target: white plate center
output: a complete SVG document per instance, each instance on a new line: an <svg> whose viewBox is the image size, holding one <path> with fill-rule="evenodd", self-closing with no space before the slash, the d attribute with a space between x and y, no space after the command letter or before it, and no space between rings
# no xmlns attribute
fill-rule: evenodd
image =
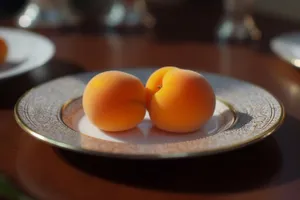
<svg viewBox="0 0 300 200"><path fill-rule="evenodd" d="M235 121L235 113L225 104L217 100L216 104L216 108L213 116L199 131L192 133L185 134L171 133L160 130L154 127L147 112L144 119L136 128L126 131L122 132L110 133L101 130L92 124L86 115L83 115L72 122L75 127L77 123L76 129L83 134L87 135L91 137L103 140L114 142L128 143L135 144L154 144L173 143L178 142L189 141L198 139L212 135L225 130L232 126Z"/></svg>

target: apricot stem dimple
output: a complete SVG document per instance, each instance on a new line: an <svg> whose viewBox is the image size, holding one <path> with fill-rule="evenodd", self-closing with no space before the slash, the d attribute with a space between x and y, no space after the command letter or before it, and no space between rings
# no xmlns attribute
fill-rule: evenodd
<svg viewBox="0 0 300 200"><path fill-rule="evenodd" d="M162 87L162 85L160 85L156 88L161 89Z"/></svg>

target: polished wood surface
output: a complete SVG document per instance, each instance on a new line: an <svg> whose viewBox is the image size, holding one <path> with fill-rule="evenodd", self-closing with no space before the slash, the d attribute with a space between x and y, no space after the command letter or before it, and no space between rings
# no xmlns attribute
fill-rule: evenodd
<svg viewBox="0 0 300 200"><path fill-rule="evenodd" d="M231 45L219 46L205 35L187 35L183 33L174 38L157 37L160 35L167 35L172 33L161 30L157 33L136 35L115 35L68 33L56 33L45 31L39 31L51 39L56 45L56 56L44 66L23 75L6 80L0 80L0 171L8 177L22 190L36 199L46 200L119 199L131 199L156 200L169 199L173 200L194 199L228 200L239 199L254 199L291 200L300 198L300 88L300 71L278 58L268 50L267 45L270 37L286 30L292 30L293 26L289 29L286 22L279 26L277 21L260 18L259 22L266 35L262 42L256 46L242 45L235 46ZM276 96L284 104L287 114L285 121L281 128L265 140L254 145L236 151L208 157L162 161L147 161L129 160L89 156L56 148L35 139L27 134L18 127L13 117L13 106L18 97L30 88L57 77L87 71L94 71L119 67L133 67L162 66L165 65L174 65L182 67L218 73L252 82L266 89Z"/></svg>

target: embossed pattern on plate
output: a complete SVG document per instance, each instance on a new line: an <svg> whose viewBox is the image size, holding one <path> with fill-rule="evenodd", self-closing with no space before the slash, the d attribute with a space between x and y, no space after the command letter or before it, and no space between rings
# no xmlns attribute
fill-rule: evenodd
<svg viewBox="0 0 300 200"><path fill-rule="evenodd" d="M195 155L206 155L239 148L257 141L269 135L282 123L284 116L284 111L282 105L270 93L263 89L246 82L214 74L201 72L207 79L214 89L217 96L230 104L235 108L238 118L238 120L234 126L210 136L188 141L163 144L136 144L122 143L107 141L95 150L88 145L93 143L94 138L82 134L68 127L62 120L60 116L62 107L70 100L81 96L84 90L86 83L97 73L85 73L77 75L63 77L49 82L31 90L22 97L17 103L15 109L16 120L24 130L38 138L57 146L83 152L112 156L120 156L140 158L157 158L161 157L165 158L190 156ZM145 82L153 71L158 68L138 69L131 68L121 70L135 75Z"/></svg>

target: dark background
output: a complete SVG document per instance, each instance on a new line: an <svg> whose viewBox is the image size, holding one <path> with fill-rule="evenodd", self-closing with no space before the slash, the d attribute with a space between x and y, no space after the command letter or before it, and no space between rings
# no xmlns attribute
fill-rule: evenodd
<svg viewBox="0 0 300 200"><path fill-rule="evenodd" d="M18 13L24 6L28 1L26 0L1 0L0 3L0 17L5 19L8 18L12 17ZM217 10L221 8L222 6L222 1L220 0L198 1L200 0L188 0L183 4L189 4L191 3L196 5L199 10L199 12L201 12L207 9L208 7L217 9ZM76 5L80 6L80 3L86 0L72 0L72 2L76 8ZM159 6L159 3L152 3L151 0L148 4L150 7L155 6ZM172 6L170 3L169 6ZM163 1L165 0L161 0Z"/></svg>

